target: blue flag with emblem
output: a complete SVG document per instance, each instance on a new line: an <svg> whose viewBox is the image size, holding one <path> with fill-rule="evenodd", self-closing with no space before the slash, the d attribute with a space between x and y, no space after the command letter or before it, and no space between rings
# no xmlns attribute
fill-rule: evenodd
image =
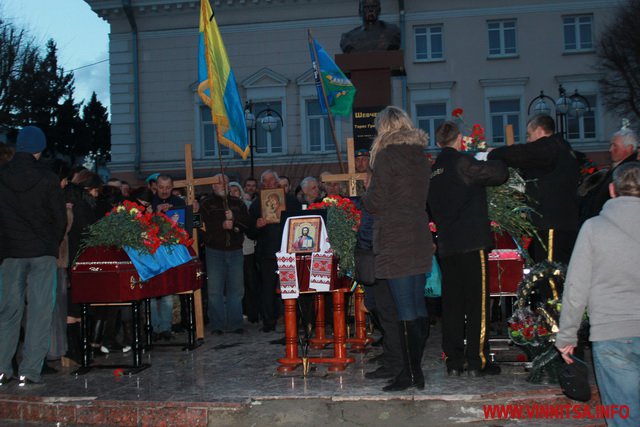
<svg viewBox="0 0 640 427"><path fill-rule="evenodd" d="M330 111L333 115L344 116L350 115L356 91L353 85L318 42L314 40L309 32L309 41L312 64L314 72L314 76L320 104L324 113L328 113L327 102Z"/></svg>

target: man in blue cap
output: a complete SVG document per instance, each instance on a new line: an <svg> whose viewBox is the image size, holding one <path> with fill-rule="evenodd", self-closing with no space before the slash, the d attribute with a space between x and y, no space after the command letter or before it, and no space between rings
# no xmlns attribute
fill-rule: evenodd
<svg viewBox="0 0 640 427"><path fill-rule="evenodd" d="M0 284L0 389L13 378L12 358L16 351L20 333L20 326L25 306L25 297L28 302L25 338L18 374L20 388L35 383L41 383L41 369L49 347L51 324L55 301L56 256L66 228L66 209L58 178L48 167L38 161L46 146L45 134L37 127L28 125L18 133L15 155L12 160L0 169L0 198L3 202L3 207L0 211L0 271L1 275Z"/></svg>

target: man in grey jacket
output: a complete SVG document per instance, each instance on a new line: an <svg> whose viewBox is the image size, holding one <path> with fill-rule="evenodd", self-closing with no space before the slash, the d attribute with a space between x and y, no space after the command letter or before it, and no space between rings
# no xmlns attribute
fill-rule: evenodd
<svg viewBox="0 0 640 427"><path fill-rule="evenodd" d="M580 231L569 265L565 284L560 321L560 330L557 336L556 345L567 363L573 363L572 355L577 343L576 334L586 307L591 326L590 333L597 381L603 405L628 406L628 417L618 416L607 421L609 426L640 426L640 308L640 271L638 267L640 248L640 162L631 162L616 168L610 188L611 199L605 203L600 215L586 221Z"/></svg>

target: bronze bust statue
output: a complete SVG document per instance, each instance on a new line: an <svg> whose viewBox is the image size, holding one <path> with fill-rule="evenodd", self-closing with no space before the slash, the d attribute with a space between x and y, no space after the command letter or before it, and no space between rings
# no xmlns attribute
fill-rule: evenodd
<svg viewBox="0 0 640 427"><path fill-rule="evenodd" d="M359 0L359 13L363 21L362 25L348 32L342 34L340 46L343 53L356 53L380 51L396 50L400 49L401 40L399 27L393 24L387 23L378 19L381 9L381 5L379 0Z"/></svg>

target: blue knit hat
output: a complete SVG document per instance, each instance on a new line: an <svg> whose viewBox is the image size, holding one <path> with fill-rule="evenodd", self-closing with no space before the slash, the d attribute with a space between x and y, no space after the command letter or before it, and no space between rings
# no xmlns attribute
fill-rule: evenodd
<svg viewBox="0 0 640 427"><path fill-rule="evenodd" d="M46 138L42 130L35 126L27 126L20 130L17 139L16 148L16 152L21 152L34 154L42 152L46 149Z"/></svg>

